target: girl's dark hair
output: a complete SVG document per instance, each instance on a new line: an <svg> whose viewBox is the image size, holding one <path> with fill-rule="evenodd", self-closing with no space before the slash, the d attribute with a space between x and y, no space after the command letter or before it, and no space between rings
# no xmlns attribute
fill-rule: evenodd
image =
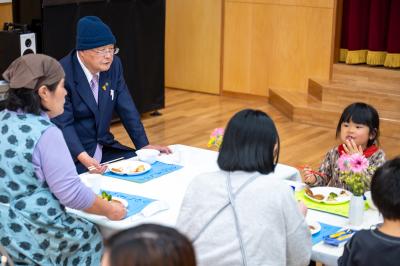
<svg viewBox="0 0 400 266"><path fill-rule="evenodd" d="M12 89L10 88L7 93L7 98L5 106L8 110L15 111L20 109L24 112L33 114L38 115L43 111L48 111L41 103L41 99L38 93L38 88L33 90L33 89L24 88ZM56 83L49 85L45 85L49 91L54 92L56 89L60 81Z"/></svg>
<svg viewBox="0 0 400 266"><path fill-rule="evenodd" d="M375 141L379 143L378 139L380 134L379 127L379 116L377 111L375 108L368 104L360 102L356 102L346 107L343 112L338 123L336 131L336 137L337 139L340 133L342 123L346 122L347 123L351 121L358 124L362 124L368 126L370 135L371 133L374 137L368 140L367 147L368 147L375 143Z"/></svg>
<svg viewBox="0 0 400 266"><path fill-rule="evenodd" d="M279 152L280 146L278 133L274 123L270 117L265 113L259 110L245 109L235 114L230 120L226 128L220 149L218 159L218 164L221 169L227 171L234 171L239 170L249 172L257 171L263 174L268 174L274 171L279 158ZM277 143L277 149L274 154L274 148Z"/></svg>
<svg viewBox="0 0 400 266"><path fill-rule="evenodd" d="M143 224L120 232L110 238L110 265L117 266L196 266L195 253L192 245L188 238L172 228L160 225L152 224Z"/></svg>
<svg viewBox="0 0 400 266"><path fill-rule="evenodd" d="M385 162L382 166L377 169L372 178L371 183L371 191L372 199L374 203L382 214L385 219L394 220L400 220L400 157L396 157L395 159Z"/></svg>

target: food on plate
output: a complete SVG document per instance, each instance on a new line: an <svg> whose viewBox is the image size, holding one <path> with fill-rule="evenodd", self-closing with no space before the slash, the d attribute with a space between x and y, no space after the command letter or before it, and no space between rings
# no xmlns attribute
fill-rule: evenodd
<svg viewBox="0 0 400 266"><path fill-rule="evenodd" d="M105 200L110 201L112 201L112 195L111 195L104 191L102 191L101 195L98 196Z"/></svg>
<svg viewBox="0 0 400 266"><path fill-rule="evenodd" d="M149 170L150 166L148 164L144 163L139 163L135 162L133 163L128 163L115 165L114 167L110 167L110 171L116 174L121 175L134 175L141 174Z"/></svg>
<svg viewBox="0 0 400 266"><path fill-rule="evenodd" d="M335 201L338 196L336 193L332 192L330 192L327 198L328 201Z"/></svg>
<svg viewBox="0 0 400 266"><path fill-rule="evenodd" d="M134 171L135 172L141 172L145 170L145 166L144 165L140 165L136 167Z"/></svg>
<svg viewBox="0 0 400 266"><path fill-rule="evenodd" d="M307 188L305 188L305 192L308 196L312 197L313 195L313 191L312 193L311 189Z"/></svg>
<svg viewBox="0 0 400 266"><path fill-rule="evenodd" d="M110 169L112 170L110 171L121 173L123 172L123 169L119 167L119 168L114 167Z"/></svg>
<svg viewBox="0 0 400 266"><path fill-rule="evenodd" d="M349 194L344 190L343 189L340 193L341 196L349 196Z"/></svg>
<svg viewBox="0 0 400 266"><path fill-rule="evenodd" d="M321 194L318 194L311 196L315 199L319 200L323 200L325 197L325 196Z"/></svg>
<svg viewBox="0 0 400 266"><path fill-rule="evenodd" d="M312 191L310 190L312 189L307 188L306 187L305 192L308 196L318 200L322 200L326 197L324 195L320 194L318 194L314 195Z"/></svg>
<svg viewBox="0 0 400 266"><path fill-rule="evenodd" d="M314 226L310 225L308 226L310 230L315 230L316 228Z"/></svg>

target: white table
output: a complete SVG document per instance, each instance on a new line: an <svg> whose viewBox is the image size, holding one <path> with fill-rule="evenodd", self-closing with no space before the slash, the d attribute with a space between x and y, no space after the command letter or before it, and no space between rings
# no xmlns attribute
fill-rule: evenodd
<svg viewBox="0 0 400 266"><path fill-rule="evenodd" d="M349 219L344 217L323 212L309 209L307 214L306 221L315 221L343 228L349 228L357 230L364 229L368 229L377 224L381 223L383 220L378 211L374 209L369 209L366 211L364 213L363 223L358 226L354 226L349 224ZM343 253L344 246L336 247L324 244L322 241L312 246L312 255L311 259L329 266L337 265L337 260ZM298 181L285 181L291 186L295 187L296 191L300 191L304 188L305 184Z"/></svg>
<svg viewBox="0 0 400 266"><path fill-rule="evenodd" d="M70 212L73 212L99 225L103 235L106 238L116 231L122 230L143 223L155 223L170 226L175 226L181 205L186 189L193 178L197 175L203 173L216 171L219 169L216 162L218 153L214 151L208 150L178 144L170 146L173 151L173 155L162 155L160 160L176 164L181 164L183 168L142 184L132 182L100 175L95 176L101 180L101 188L111 191L116 191L160 200L163 204L168 206L168 210L161 211L149 217L145 217L141 214L134 215L121 221L111 221L104 217L69 209ZM296 168L285 165L278 164L276 170L278 178L295 180L300 177L300 173ZM85 183L87 178L93 176L93 174L82 174L81 177ZM157 209L157 202L155 206Z"/></svg>
<svg viewBox="0 0 400 266"><path fill-rule="evenodd" d="M166 162L183 165L183 168L145 183L141 184L105 176L89 174L82 174L81 177L85 183L88 178L95 176L101 180L101 188L112 191L116 191L156 199L168 207L168 209L163 211L158 212L151 216L145 217L141 214L134 215L121 221L111 221L104 217L69 209L69 211L73 212L99 225L103 235L106 239L115 232L144 223L156 223L174 227L177 219L182 201L187 187L193 178L198 174L215 171L219 169L216 162L218 153L213 151L178 144L170 146L173 151L173 155L162 155L160 160ZM309 210L306 219L312 221L316 221L340 227L352 228L356 229L367 228L382 221L377 211L369 210L364 213L364 221L362 225L357 227L351 227L348 223L348 219L343 217L313 210ZM312 260L320 262L327 265L336 265L338 258L343 254L343 247L334 247L326 245L321 242L313 246L312 251ZM276 171L277 177L287 180L289 185L299 187L300 173L296 168L285 165L278 164ZM157 209L157 202L155 206Z"/></svg>
<svg viewBox="0 0 400 266"><path fill-rule="evenodd" d="M350 228L358 230L363 229L368 229L372 226L382 222L383 220L378 211L370 209L364 212L363 223L359 226L354 226L350 225L347 218L335 215L313 210L309 210L306 219L320 222L344 228ZM343 253L344 246L336 247L330 246L321 242L314 245L312 249L312 260L320 262L326 265L337 265L337 260Z"/></svg>

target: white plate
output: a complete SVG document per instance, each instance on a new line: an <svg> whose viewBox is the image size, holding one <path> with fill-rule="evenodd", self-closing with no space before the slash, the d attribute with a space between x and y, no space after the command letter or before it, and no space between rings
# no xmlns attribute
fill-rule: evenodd
<svg viewBox="0 0 400 266"><path fill-rule="evenodd" d="M115 200L121 202L121 203L124 207L128 207L128 202L126 200L119 197L114 197L113 195L112 200Z"/></svg>
<svg viewBox="0 0 400 266"><path fill-rule="evenodd" d="M147 163L139 161L136 161L129 160L125 161L117 162L108 166L109 171L115 174L122 175L139 175L143 174L147 172L151 169L151 165ZM143 166L145 170L138 172L136 170L139 166Z"/></svg>
<svg viewBox="0 0 400 266"><path fill-rule="evenodd" d="M321 230L321 226L319 222L313 221L309 221L307 222L311 233L313 235L317 233Z"/></svg>
<svg viewBox="0 0 400 266"><path fill-rule="evenodd" d="M329 204L333 205L334 204L339 204L344 203L350 200L352 193L346 190L340 188L332 187L314 187L309 189L314 193L314 195L320 194L324 196L324 199L320 200L314 198L304 193L305 196L313 201L321 203ZM330 193L334 193L338 195L336 199L334 200L328 200L328 197Z"/></svg>

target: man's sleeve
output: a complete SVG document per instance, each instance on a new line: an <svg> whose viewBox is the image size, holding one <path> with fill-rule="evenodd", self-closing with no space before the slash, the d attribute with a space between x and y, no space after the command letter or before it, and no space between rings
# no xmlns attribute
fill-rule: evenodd
<svg viewBox="0 0 400 266"><path fill-rule="evenodd" d="M122 65L119 59L116 56L115 60L116 70L118 74L118 78L116 90L117 95L115 109L120 117L122 122L137 150L149 144L143 125L140 118L140 115L133 101L126 84L123 76L123 72Z"/></svg>
<svg viewBox="0 0 400 266"><path fill-rule="evenodd" d="M70 97L71 95L70 90L68 85L66 83L65 87L68 92L67 96L65 98L64 113L52 119L52 122L57 125L57 127L61 129L66 142L73 159L76 159L79 154L85 150L82 144L74 127L74 121L73 108Z"/></svg>

